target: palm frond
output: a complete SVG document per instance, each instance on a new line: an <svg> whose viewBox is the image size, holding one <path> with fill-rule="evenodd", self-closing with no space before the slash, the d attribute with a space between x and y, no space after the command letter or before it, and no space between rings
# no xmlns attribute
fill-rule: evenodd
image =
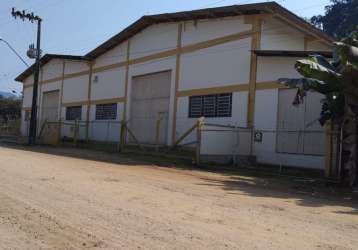
<svg viewBox="0 0 358 250"><path fill-rule="evenodd" d="M295 65L296 70L304 77L307 78L315 79L326 83L334 83L340 80L341 75L337 72L332 69L333 66L331 65L328 67L317 62L317 58L312 57L308 57L310 58L298 60Z"/></svg>

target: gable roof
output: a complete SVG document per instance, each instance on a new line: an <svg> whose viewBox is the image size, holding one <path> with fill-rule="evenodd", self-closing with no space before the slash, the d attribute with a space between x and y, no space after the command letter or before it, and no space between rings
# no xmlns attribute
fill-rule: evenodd
<svg viewBox="0 0 358 250"><path fill-rule="evenodd" d="M55 59L59 59L78 60L88 60L86 57L82 56L69 55L53 54L45 54L42 58L41 56L40 62L41 66L42 66L48 63L50 60ZM26 78L32 74L35 68L36 64L35 63L33 64L23 72L15 78L15 80L20 82L25 80Z"/></svg>
<svg viewBox="0 0 358 250"><path fill-rule="evenodd" d="M84 56L61 55L57 54L46 54L41 59L41 65L44 65L52 59L88 60L91 60L114 48L115 47L150 26L154 24L173 22L187 21L203 19L211 19L243 15L266 14L272 14L281 19L291 23L307 33L317 37L330 44L335 40L324 32L310 24L303 19L283 7L275 2L263 2L265 3L260 3L228 6L180 12L144 16L122 31L109 39L88 53ZM32 65L22 73L16 77L16 81L22 81L32 74L35 65Z"/></svg>
<svg viewBox="0 0 358 250"><path fill-rule="evenodd" d="M275 2L266 2L262 3L237 5L188 11L155 15L144 16L134 23L119 33L115 35L93 50L86 54L86 57L93 59L97 57L121 43L125 41L141 31L154 24L170 22L188 21L202 19L210 19L242 15L263 14L274 14L283 19L287 19L298 26L302 29L312 34L317 36L330 43L334 41L334 39L324 32L310 24L303 19L283 7Z"/></svg>

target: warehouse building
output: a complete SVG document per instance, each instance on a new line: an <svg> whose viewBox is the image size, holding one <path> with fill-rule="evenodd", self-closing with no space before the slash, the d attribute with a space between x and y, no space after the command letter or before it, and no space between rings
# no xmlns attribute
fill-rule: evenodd
<svg viewBox="0 0 358 250"><path fill-rule="evenodd" d="M291 105L297 90L287 88L277 83L277 79L283 77L299 77L294 68L295 61L312 53L319 53L326 56L331 54L333 39L275 2L257 3L174 13L145 16L118 34L83 56L46 54L42 58L38 102L38 131L44 122L69 121L80 120L83 128L79 133L81 138L97 141L120 141L121 122L127 122L130 129L140 143L150 145L158 144L170 146L201 117L205 117L205 122L212 125L210 129L203 130L200 153L214 157L236 155L251 155L263 163L319 169L324 169L327 163L326 140L324 130L318 123L321 96L316 93L309 93L304 104L297 107ZM24 87L22 134L27 135L33 83L32 66L15 79L22 82ZM180 143L188 146L197 138L193 132ZM71 128L63 126L59 132L62 137L71 133ZM131 138L127 136L126 141L131 142Z"/></svg>

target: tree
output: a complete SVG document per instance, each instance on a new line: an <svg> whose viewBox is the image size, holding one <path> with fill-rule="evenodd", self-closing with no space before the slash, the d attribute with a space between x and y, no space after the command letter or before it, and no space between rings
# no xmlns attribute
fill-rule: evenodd
<svg viewBox="0 0 358 250"><path fill-rule="evenodd" d="M0 122L2 121L6 123L9 119L15 120L16 119L20 118L21 114L21 100L17 99L8 98L4 98L0 96Z"/></svg>
<svg viewBox="0 0 358 250"><path fill-rule="evenodd" d="M325 7L325 15L313 16L310 21L314 25L319 28L323 29L325 32L338 39L348 36L351 32L355 30L355 26L357 25L358 21L358 0L331 0L332 4Z"/></svg>
<svg viewBox="0 0 358 250"><path fill-rule="evenodd" d="M333 60L328 60L322 56L318 55L312 55L305 59L298 60L295 65L296 70L304 77L299 79L279 79L279 82L298 89L294 104L298 105L304 101L306 91L317 91L325 96L322 102L322 108L320 122L323 125L329 121L341 128L343 133L342 151L343 149L342 160L343 169L342 176L343 180L353 186L358 183L357 162L358 144L358 61L358 32L356 31L349 36L335 43L334 56Z"/></svg>

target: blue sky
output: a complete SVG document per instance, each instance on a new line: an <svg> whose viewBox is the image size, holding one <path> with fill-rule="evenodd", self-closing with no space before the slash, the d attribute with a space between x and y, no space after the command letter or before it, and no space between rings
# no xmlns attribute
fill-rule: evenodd
<svg viewBox="0 0 358 250"><path fill-rule="evenodd" d="M36 25L13 18L10 14L11 8L15 7L19 10L23 9L34 12L43 18L42 48L44 53L71 54L82 55L94 48L144 15L163 13L228 5L261 2L265 1L242 0L125 0L22 0L1 0L0 11L0 37L8 41L25 59L30 64L34 62L26 57L26 51L29 44L34 42L36 37ZM21 93L21 85L12 80L27 67L2 43L0 43L0 91L9 91L14 90ZM324 6L328 4L330 0L276 0L282 5L300 16L305 17L324 13Z"/></svg>

